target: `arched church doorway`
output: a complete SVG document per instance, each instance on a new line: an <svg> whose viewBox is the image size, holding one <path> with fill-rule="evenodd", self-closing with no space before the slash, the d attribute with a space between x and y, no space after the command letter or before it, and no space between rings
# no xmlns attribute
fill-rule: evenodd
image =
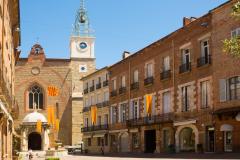
<svg viewBox="0 0 240 160"><path fill-rule="evenodd" d="M28 150L40 150L42 149L41 145L42 147L42 139L40 134L35 132L34 132L30 134L29 133L28 140Z"/></svg>

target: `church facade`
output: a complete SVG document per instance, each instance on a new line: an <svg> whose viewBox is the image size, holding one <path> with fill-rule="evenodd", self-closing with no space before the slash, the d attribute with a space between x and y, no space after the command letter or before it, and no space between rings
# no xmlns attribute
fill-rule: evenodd
<svg viewBox="0 0 240 160"><path fill-rule="evenodd" d="M16 97L19 107L19 114L18 118L15 122L15 128L20 137L22 151L35 150L46 150L55 146L55 142L59 141L64 145L72 145L82 143L82 138L81 127L83 123L82 117L83 99L83 90L81 78L86 75L95 71L95 65L94 46L95 38L90 34L88 16L83 4L77 13L77 14L73 32L70 41L70 59L57 59L47 58L43 48L40 44L35 44L31 49L28 58L20 58L15 70L16 74L16 80L15 85ZM55 119L59 120L59 129L54 129L54 126L48 123L49 115L48 109L52 106ZM41 132L37 131L37 126L39 121L41 121ZM57 93L53 95L51 93L51 89Z"/></svg>

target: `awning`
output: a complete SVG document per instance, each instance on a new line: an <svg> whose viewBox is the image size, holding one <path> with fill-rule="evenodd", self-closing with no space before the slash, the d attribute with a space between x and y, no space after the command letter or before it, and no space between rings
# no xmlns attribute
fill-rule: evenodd
<svg viewBox="0 0 240 160"><path fill-rule="evenodd" d="M104 137L106 133L96 133L92 136L95 137Z"/></svg>
<svg viewBox="0 0 240 160"><path fill-rule="evenodd" d="M13 123L13 119L9 112L7 110L5 106L1 100L0 103L0 108L3 112L3 113L7 115L8 120L12 121Z"/></svg>
<svg viewBox="0 0 240 160"><path fill-rule="evenodd" d="M233 130L233 126L228 124L223 124L222 126L221 124L220 131L232 131Z"/></svg>

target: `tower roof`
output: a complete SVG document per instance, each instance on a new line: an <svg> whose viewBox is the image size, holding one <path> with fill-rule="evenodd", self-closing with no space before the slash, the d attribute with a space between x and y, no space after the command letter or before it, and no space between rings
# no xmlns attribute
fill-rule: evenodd
<svg viewBox="0 0 240 160"><path fill-rule="evenodd" d="M80 7L77 12L76 14L74 26L73 24L73 30L72 35L75 36L87 37L92 36L93 32L90 28L90 24L86 8L85 9L85 4L84 0L81 0Z"/></svg>

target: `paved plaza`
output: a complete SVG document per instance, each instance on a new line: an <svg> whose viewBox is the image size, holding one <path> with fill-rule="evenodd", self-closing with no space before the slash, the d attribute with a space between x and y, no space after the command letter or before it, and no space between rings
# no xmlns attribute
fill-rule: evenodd
<svg viewBox="0 0 240 160"><path fill-rule="evenodd" d="M130 154L109 154L104 156L100 155L69 155L61 158L61 160L120 160L118 159L125 160L135 160L140 159L144 160L165 159L189 159L240 159L240 154L238 153L219 153L221 154L213 153L197 154L193 153L189 153L173 154L150 154L136 153L132 153ZM45 158L35 158L32 160L45 160Z"/></svg>

